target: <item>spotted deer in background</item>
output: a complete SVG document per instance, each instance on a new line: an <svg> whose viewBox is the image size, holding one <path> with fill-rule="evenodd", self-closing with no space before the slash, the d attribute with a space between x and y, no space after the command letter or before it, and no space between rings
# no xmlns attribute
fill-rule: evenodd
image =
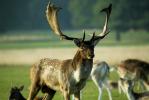
<svg viewBox="0 0 149 100"><path fill-rule="evenodd" d="M148 80L149 72L149 63L141 60L135 59L127 59L123 61L122 61L117 68L117 71L121 79L122 78L128 80L130 80L135 83L138 82L139 82L142 87L143 90L147 89L148 91L149 89L149 78Z"/></svg>
<svg viewBox="0 0 149 100"><path fill-rule="evenodd" d="M61 91L63 95L65 100L70 100L70 95L73 94L75 99L76 100L80 100L80 91L85 85L87 80L90 75L92 68L93 64L94 52L94 48L98 42L106 36L109 32L107 26L109 18L111 11L111 5L107 8L104 9L100 12L105 12L106 14L106 19L104 27L102 32L98 35L93 34L92 38L89 40L85 40L85 30L84 33L83 38L76 38L65 35L60 29L58 22L57 16L58 12L61 8L55 6L50 3L49 3L47 7L46 14L48 22L51 28L55 34L59 36L63 40L70 40L74 42L74 43L78 48L77 52L76 53L72 59L69 59L63 60L46 58L41 60L32 66L30 73L31 79L31 87L29 95L28 100L33 100L34 98L37 94L39 90L48 94L47 99L47 100L51 100L56 92L57 91Z"/></svg>

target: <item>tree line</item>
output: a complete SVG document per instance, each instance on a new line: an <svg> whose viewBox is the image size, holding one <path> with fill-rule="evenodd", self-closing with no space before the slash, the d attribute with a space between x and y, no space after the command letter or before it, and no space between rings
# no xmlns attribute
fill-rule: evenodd
<svg viewBox="0 0 149 100"><path fill-rule="evenodd" d="M105 15L101 13L100 12L101 9L107 6L111 3L113 4L113 8L111 17L110 22L110 27L113 29L123 31L132 29L137 30L149 30L148 25L149 27L149 4L148 0L55 0L51 1L51 2L63 8L60 12L59 19L62 28L65 29L80 29L85 28L83 29L90 28L102 28L105 19ZM0 3L1 8L0 11L1 12L0 17L0 30L1 32L9 30L42 30L47 29L49 28L48 24L46 20L45 12L47 4L50 0L1 0Z"/></svg>

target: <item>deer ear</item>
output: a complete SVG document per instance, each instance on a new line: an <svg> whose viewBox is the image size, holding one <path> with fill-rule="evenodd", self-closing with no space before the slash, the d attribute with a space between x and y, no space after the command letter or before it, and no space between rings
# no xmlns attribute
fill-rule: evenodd
<svg viewBox="0 0 149 100"><path fill-rule="evenodd" d="M80 47L81 45L81 41L78 39L74 39L74 44L75 42L76 46Z"/></svg>
<svg viewBox="0 0 149 100"><path fill-rule="evenodd" d="M20 86L19 90L22 91L24 89L24 85Z"/></svg>

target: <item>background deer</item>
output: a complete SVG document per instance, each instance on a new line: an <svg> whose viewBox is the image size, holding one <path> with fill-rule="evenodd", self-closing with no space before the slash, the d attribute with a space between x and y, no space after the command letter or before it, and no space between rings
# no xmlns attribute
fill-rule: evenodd
<svg viewBox="0 0 149 100"><path fill-rule="evenodd" d="M78 50L75 55L72 59L63 60L44 58L46 59L42 59L33 66L32 67L30 73L31 71L31 87L29 95L28 100L33 100L34 98L37 94L40 89L44 92L48 93L47 100L51 100L56 92L57 91L61 91L63 95L65 100L70 100L70 95L74 93L75 100L80 100L80 90L84 87L89 76L91 72L93 64L94 52L94 48L98 42L106 36L109 32L107 28L107 26L111 10L111 5L107 8L103 9L102 12L106 12L106 19L105 24L103 30L103 32L97 36L96 37L94 32L93 35L91 39L87 41L85 41L85 31L82 39L70 37L66 35L64 35L60 29L58 22L57 15L57 14L60 9L60 8L53 5L49 3L47 7L46 13L47 19L51 28L55 34L59 35L61 39L70 40L74 42L79 49Z"/></svg>
<svg viewBox="0 0 149 100"><path fill-rule="evenodd" d="M111 87L114 88L112 87L116 88L112 85L114 84L115 85L113 82L109 82L108 78L109 78L110 67L109 66L106 62L102 61L103 62L96 61L93 66L90 77L91 77L92 80L98 88L99 93L98 98L98 100L101 100L102 96L103 87L105 87L107 90L109 95L109 99L112 100L112 98L110 89ZM82 96L82 91L81 94ZM74 100L74 96L73 99Z"/></svg>
<svg viewBox="0 0 149 100"><path fill-rule="evenodd" d="M149 91L149 82L148 78L149 72L149 64L148 62L140 61L142 60L132 59L129 59L122 61L119 65L117 69L117 71L121 79L122 78L128 80L130 80L134 82L138 82L138 80L143 88L144 88L144 85Z"/></svg>
<svg viewBox="0 0 149 100"><path fill-rule="evenodd" d="M108 93L109 97L110 100L112 100L112 98L109 84L108 80L110 68L108 64L105 62L96 62L93 67L91 73L91 77L93 81L98 88L99 93L98 98L98 100L101 100L102 96L103 87L105 87Z"/></svg>
<svg viewBox="0 0 149 100"><path fill-rule="evenodd" d="M120 87L127 96L128 99L131 100L149 100L149 92L139 92L141 93L134 92L133 87L134 89L134 82L133 81L120 78L119 83Z"/></svg>

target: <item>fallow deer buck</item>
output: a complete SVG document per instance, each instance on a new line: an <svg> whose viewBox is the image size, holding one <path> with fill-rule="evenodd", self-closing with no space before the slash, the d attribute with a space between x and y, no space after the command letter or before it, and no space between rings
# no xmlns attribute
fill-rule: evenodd
<svg viewBox="0 0 149 100"><path fill-rule="evenodd" d="M107 8L104 9L100 12L106 12L106 19L104 27L102 33L96 36L94 32L93 35L91 39L87 41L85 41L85 31L82 39L70 37L66 35L64 35L60 29L58 22L57 15L60 8L53 5L49 3L47 7L46 14L48 22L52 29L54 33L58 35L61 39L70 40L74 42L79 49L78 50L72 59L63 60L44 58L46 59L42 59L33 66L32 65L31 72L31 87L29 95L28 100L33 100L33 99L37 94L40 89L44 92L48 93L47 100L51 100L56 92L57 91L61 91L63 95L65 100L70 100L70 95L74 93L75 100L80 100L80 90L84 87L92 69L93 64L94 52L94 48L98 42L106 36L109 32L107 26L110 15L111 9L112 4Z"/></svg>
<svg viewBox="0 0 149 100"><path fill-rule="evenodd" d="M119 65L117 69L117 71L121 79L122 78L128 80L130 80L134 82L135 84L137 81L140 82L141 86L144 88L146 87L147 90L149 90L149 81L148 77L149 73L149 63L147 62L135 59L128 59L123 61L119 64Z"/></svg>

